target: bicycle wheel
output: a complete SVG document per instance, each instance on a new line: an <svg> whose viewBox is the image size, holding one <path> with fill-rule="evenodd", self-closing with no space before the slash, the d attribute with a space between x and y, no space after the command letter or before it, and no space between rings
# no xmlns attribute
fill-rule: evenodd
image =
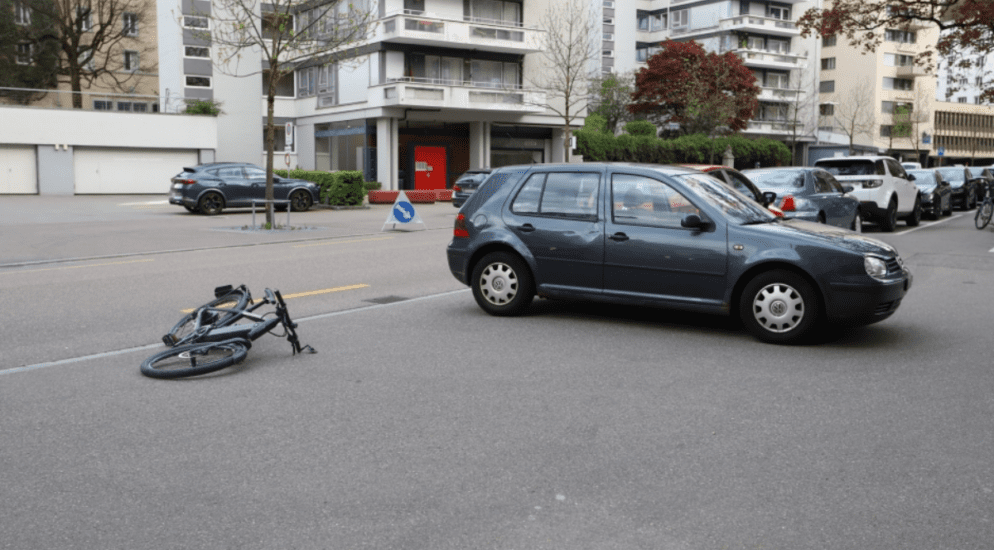
<svg viewBox="0 0 994 550"><path fill-rule="evenodd" d="M230 292L198 308L181 319L162 339L167 346L173 346L191 333L196 325L196 311L204 307L231 309L241 311L249 304L251 297L247 290L240 288L235 288ZM236 313L222 313L218 314L209 314L204 323L210 325L222 325L229 320L236 317Z"/></svg>
<svg viewBox="0 0 994 550"><path fill-rule="evenodd" d="M989 200L985 200L978 210L975 216L975 225L978 230L983 229L989 224L994 214L994 202Z"/></svg>
<svg viewBox="0 0 994 550"><path fill-rule="evenodd" d="M215 343L201 343L178 346L152 355L143 362L140 369L143 375L154 378L167 379L195 376L210 373L243 361L247 355L248 347L244 341L236 339Z"/></svg>

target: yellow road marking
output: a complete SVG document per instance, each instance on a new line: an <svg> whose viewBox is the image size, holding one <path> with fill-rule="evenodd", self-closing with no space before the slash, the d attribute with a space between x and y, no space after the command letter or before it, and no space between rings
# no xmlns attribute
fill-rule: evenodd
<svg viewBox="0 0 994 550"><path fill-rule="evenodd" d="M365 288L371 286L367 284L355 284L357 285L352 285L299 293L284 295L282 297L286 300L302 297L324 294L335 292ZM192 313L196 308L186 309L180 311L183 313ZM221 307L228 307L234 305L234 301L230 304L221 305ZM254 301L250 303L256 303Z"/></svg>
<svg viewBox="0 0 994 550"><path fill-rule="evenodd" d="M389 237L385 237L366 239L354 240L325 242L296 245L294 245L294 248L311 247L316 246L320 246L342 244L356 243L361 242L368 242L386 240L395 238L391 236Z"/></svg>
<svg viewBox="0 0 994 550"><path fill-rule="evenodd" d="M91 264L72 266L68 266L49 268L28 270L6 271L0 272L0 274L17 273L27 273L74 269L90 267L96 267L128 264L153 262L155 259L143 259L141 260L135 260L95 264Z"/></svg>

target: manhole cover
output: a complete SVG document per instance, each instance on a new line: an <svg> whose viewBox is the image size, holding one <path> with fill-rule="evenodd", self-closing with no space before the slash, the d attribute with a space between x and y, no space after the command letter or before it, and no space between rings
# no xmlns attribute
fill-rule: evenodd
<svg viewBox="0 0 994 550"><path fill-rule="evenodd" d="M399 296L388 296L364 300L367 302L378 304L387 304L399 302L403 301L408 300L408 298Z"/></svg>

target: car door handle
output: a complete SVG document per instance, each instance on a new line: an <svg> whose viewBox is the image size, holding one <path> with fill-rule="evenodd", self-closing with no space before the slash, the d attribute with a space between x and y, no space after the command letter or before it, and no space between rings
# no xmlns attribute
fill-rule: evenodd
<svg viewBox="0 0 994 550"><path fill-rule="evenodd" d="M524 232L530 232L535 231L535 227L531 224L527 223L519 227L519 231L520 230Z"/></svg>
<svg viewBox="0 0 994 550"><path fill-rule="evenodd" d="M609 237L608 238L615 241L621 242L629 240L629 238L625 233L621 232L617 232Z"/></svg>

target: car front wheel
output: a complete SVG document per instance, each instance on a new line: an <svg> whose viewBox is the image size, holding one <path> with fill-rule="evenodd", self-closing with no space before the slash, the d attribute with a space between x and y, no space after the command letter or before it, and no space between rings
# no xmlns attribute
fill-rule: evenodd
<svg viewBox="0 0 994 550"><path fill-rule="evenodd" d="M801 276L793 272L782 270L772 270L757 275L746 285L741 296L739 306L740 317L747 330L759 339L771 343L788 344L800 342L814 327L819 316L819 304L817 295L811 285Z"/></svg>
<svg viewBox="0 0 994 550"><path fill-rule="evenodd" d="M198 203L198 208L201 213L208 216L217 215L222 211L224 204L223 198L220 194L211 192L204 195Z"/></svg>
<svg viewBox="0 0 994 550"><path fill-rule="evenodd" d="M916 197L914 206L911 212L906 219L906 225L912 227L917 226L920 224L922 213L921 206L920 197Z"/></svg>
<svg viewBox="0 0 994 550"><path fill-rule="evenodd" d="M886 232L893 232L895 229L897 221L897 200L892 198L886 211L880 221L881 229Z"/></svg>
<svg viewBox="0 0 994 550"><path fill-rule="evenodd" d="M474 268L471 283L473 294L479 306L489 314L497 316L511 316L520 314L532 301L534 294L533 282L527 266L518 256L504 252L494 252L484 257Z"/></svg>
<svg viewBox="0 0 994 550"><path fill-rule="evenodd" d="M302 190L298 190L291 195L290 200L292 211L299 212L307 211L312 206L313 202L311 195L307 192Z"/></svg>

